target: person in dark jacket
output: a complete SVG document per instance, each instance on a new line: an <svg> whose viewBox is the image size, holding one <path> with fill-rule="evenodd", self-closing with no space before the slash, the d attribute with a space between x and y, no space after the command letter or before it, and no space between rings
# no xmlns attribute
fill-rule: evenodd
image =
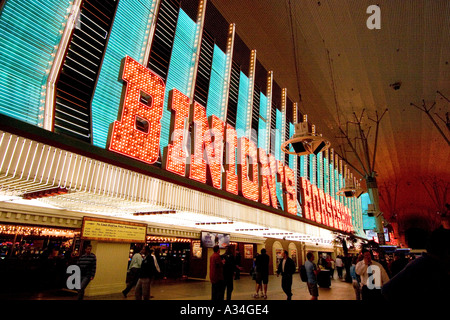
<svg viewBox="0 0 450 320"><path fill-rule="evenodd" d="M285 293L287 296L287 300L291 300L292 294L292 276L295 272L295 264L293 260L288 256L288 251L285 250L283 253L283 258L280 262L278 266L277 273L277 278L281 273L282 277L282 288Z"/></svg>
<svg viewBox="0 0 450 320"><path fill-rule="evenodd" d="M156 273L156 269L153 257L149 248L146 246L144 250L144 258L142 261L141 268L138 281L136 285L135 292L135 296L136 300L149 300L150 296L150 288L151 280Z"/></svg>
<svg viewBox="0 0 450 320"><path fill-rule="evenodd" d="M242 256L241 255L239 249L236 250L235 261L236 265L235 278L233 279L238 280L240 279L240 272Z"/></svg>
<svg viewBox="0 0 450 320"><path fill-rule="evenodd" d="M77 264L80 268L81 278L80 284L80 288L78 291L78 300L83 300L86 288L90 282L90 281L94 279L96 271L96 256L92 252L92 245L88 244L85 249L85 254L80 257Z"/></svg>
<svg viewBox="0 0 450 320"><path fill-rule="evenodd" d="M217 244L213 248L213 253L210 258L210 279L212 286L211 296L211 300L215 301L219 301L224 300L224 263L219 253L220 248Z"/></svg>
<svg viewBox="0 0 450 320"><path fill-rule="evenodd" d="M260 253L256 258L255 262L256 274L256 293L252 296L255 298L259 298L259 290L261 290L261 297L267 300L267 289L269 277L269 261L270 259L266 252L266 248L262 248Z"/></svg>
<svg viewBox="0 0 450 320"><path fill-rule="evenodd" d="M234 274L236 270L236 265L235 258L232 252L231 247L228 247L224 255L222 255L222 259L225 261L224 264L223 268L224 272L224 277L226 293L226 299L231 301L231 297L233 289L233 280Z"/></svg>
<svg viewBox="0 0 450 320"><path fill-rule="evenodd" d="M404 269L409 262L406 258L404 254L400 252L396 252L394 255L394 260L391 264L389 270L390 268L390 273L391 277L393 277L402 270Z"/></svg>

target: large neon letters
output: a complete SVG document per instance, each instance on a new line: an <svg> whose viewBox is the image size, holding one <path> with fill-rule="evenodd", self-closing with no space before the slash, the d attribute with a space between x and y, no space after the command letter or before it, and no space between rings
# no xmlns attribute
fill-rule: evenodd
<svg viewBox="0 0 450 320"><path fill-rule="evenodd" d="M319 189L305 178L301 177L299 182L301 186L301 204L304 218L344 231L349 231L353 230L351 219L351 210L333 197Z"/></svg>
<svg viewBox="0 0 450 320"><path fill-rule="evenodd" d="M112 128L109 150L117 152L150 164L155 163L159 157L159 145L161 129L161 119L163 111L164 94L165 86L163 80L146 68L128 56L126 56L123 71L122 78L127 84L122 107L122 112L120 121L114 121ZM137 121L144 124L145 131L137 128ZM140 101L147 100L146 104Z"/></svg>
<svg viewBox="0 0 450 320"><path fill-rule="evenodd" d="M277 183L281 183L284 210L292 215L297 215L297 191L294 171L282 161L276 160L274 155L268 153L246 137L238 137L235 129L214 115L207 117L205 107L190 99L178 90L172 89L169 94L169 109L172 113L170 130L171 138L163 153L162 166L166 170L232 193L274 208L278 208ZM141 161L152 164L158 160L160 153L161 120L163 112L165 85L162 79L134 60L127 56L124 60L122 79L127 84L120 119L112 124L109 149ZM305 177L299 179L303 216L307 219L345 231L353 230L350 209L315 185L311 184ZM187 150L190 138L190 150Z"/></svg>

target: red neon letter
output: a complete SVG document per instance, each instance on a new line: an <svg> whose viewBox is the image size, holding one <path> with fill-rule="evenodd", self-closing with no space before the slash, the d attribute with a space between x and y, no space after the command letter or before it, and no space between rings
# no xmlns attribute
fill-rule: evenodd
<svg viewBox="0 0 450 320"><path fill-rule="evenodd" d="M226 191L238 195L238 178L236 172L236 159L237 137L236 130L228 124L226 124L226 128L225 137L226 141L225 150L225 163L224 167L225 171L223 174L224 178L224 187Z"/></svg>
<svg viewBox="0 0 450 320"><path fill-rule="evenodd" d="M310 220L314 220L314 212L312 207L312 203L311 188L309 180L303 177L300 178L301 188L301 198L302 206L304 217Z"/></svg>
<svg viewBox="0 0 450 320"><path fill-rule="evenodd" d="M223 160L224 130L224 122L214 115L209 117L210 128L212 128L206 132L204 136L204 142L206 151L207 161L207 167L210 174L207 178L211 185L219 190L221 187L221 168Z"/></svg>
<svg viewBox="0 0 450 320"><path fill-rule="evenodd" d="M269 157L272 156L273 160L276 159L271 155L267 156L263 148L259 148L259 159L260 167L259 165L260 179L260 201L267 206L271 205L275 208L278 208L276 194L276 184L275 175L271 173L269 162Z"/></svg>
<svg viewBox="0 0 450 320"><path fill-rule="evenodd" d="M165 153L166 157L166 161L163 161L166 170L170 171L183 176L185 175L186 160L187 156L186 151L182 148L185 146L186 142L185 138L187 138L188 128L187 121L189 117L189 108L190 110L189 98L174 88L170 93L169 98L169 106L172 110L171 127L171 132L172 142L168 145Z"/></svg>
<svg viewBox="0 0 450 320"><path fill-rule="evenodd" d="M337 218L338 214L337 203L336 199L332 196L330 196L331 204L332 214L333 224L334 228L338 228L338 220Z"/></svg>
<svg viewBox="0 0 450 320"><path fill-rule="evenodd" d="M318 190L317 186L313 184L311 184L311 190L313 207L315 219L316 222L321 223L322 223L321 215L320 202Z"/></svg>
<svg viewBox="0 0 450 320"><path fill-rule="evenodd" d="M238 177L239 179L239 185L240 191L244 197L250 200L257 201L259 196L258 189L259 182L258 181L257 151L257 149L254 142L245 137L238 138L238 157L239 161L238 165L238 169L240 173ZM247 162L247 157L249 159Z"/></svg>
<svg viewBox="0 0 450 320"><path fill-rule="evenodd" d="M284 166L285 176L285 181L283 189L284 189L285 193L284 202L285 210L289 213L295 215L297 214L297 195L295 183L295 176L293 170L288 166Z"/></svg>
<svg viewBox="0 0 450 320"><path fill-rule="evenodd" d="M323 190L318 188L320 206L320 210L322 219L322 223L328 226L329 226L329 222L326 209L326 205L325 194Z"/></svg>
<svg viewBox="0 0 450 320"><path fill-rule="evenodd" d="M201 105L194 101L193 108L192 117L193 129L191 143L192 141L192 154L190 164L190 171L189 178L200 182L205 183L206 181L206 164L203 153L204 149L204 142L203 138L208 128L206 127L208 126L206 114L206 109Z"/></svg>
<svg viewBox="0 0 450 320"><path fill-rule="evenodd" d="M122 79L127 82L125 96L123 101L122 110L120 121L114 121L112 128L109 150L117 152L141 161L151 164L157 161L159 157L159 148L161 125L160 121L163 113L163 108L165 84L162 79L140 64L128 56L126 56L123 70ZM148 102L144 104L141 100L143 96ZM141 124L138 129L137 123Z"/></svg>
<svg viewBox="0 0 450 320"><path fill-rule="evenodd" d="M327 193L325 193L326 208L327 218L328 216L329 225L330 227L334 227L334 222L332 210L332 205L333 207L331 200L331 196Z"/></svg>

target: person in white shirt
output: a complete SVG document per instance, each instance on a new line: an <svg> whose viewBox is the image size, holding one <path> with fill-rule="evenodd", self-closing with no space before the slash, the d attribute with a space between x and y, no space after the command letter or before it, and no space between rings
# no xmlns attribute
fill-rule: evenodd
<svg viewBox="0 0 450 320"><path fill-rule="evenodd" d="M339 279L342 279L343 277L343 269L344 265L341 256L336 257L335 266L336 267Z"/></svg>
<svg viewBox="0 0 450 320"><path fill-rule="evenodd" d="M372 255L370 251L366 250L363 253L363 260L358 262L355 267L355 272L360 276L361 282L361 294L362 300L382 300L383 298L381 294L381 287L389 281L389 277L386 271L383 266L379 263L372 260Z"/></svg>
<svg viewBox="0 0 450 320"><path fill-rule="evenodd" d="M133 256L130 263L128 270L130 280L127 284L127 286L122 292L122 293L126 299L127 295L131 289L135 286L139 278L139 273L142 263L143 258L142 256L144 253L144 249L143 247L140 251L136 250L137 251Z"/></svg>

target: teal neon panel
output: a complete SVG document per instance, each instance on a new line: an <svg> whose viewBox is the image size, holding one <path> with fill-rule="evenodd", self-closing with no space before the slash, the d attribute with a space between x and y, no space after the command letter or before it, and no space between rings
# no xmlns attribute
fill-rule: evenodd
<svg viewBox="0 0 450 320"><path fill-rule="evenodd" d="M212 62L212 68L211 72L206 111L208 117L214 114L219 117L221 114L221 105L224 94L223 90L225 82L226 68L226 54L216 45L214 45L213 57Z"/></svg>
<svg viewBox="0 0 450 320"><path fill-rule="evenodd" d="M267 143L267 121L263 119L267 119L267 98L261 91L260 96L260 116L258 122L258 148L263 148L266 152L268 151L266 147Z"/></svg>
<svg viewBox="0 0 450 320"><path fill-rule="evenodd" d="M278 160L284 161L284 157L282 160L281 155L281 142L282 134L281 136L282 128L282 113L280 110L276 109L276 119L275 146L275 158Z"/></svg>
<svg viewBox="0 0 450 320"><path fill-rule="evenodd" d="M168 108L168 103L169 93L172 89L176 89L185 95L189 95L188 88L189 90L190 73L194 64L193 58L196 51L194 45L196 31L197 25L184 11L180 9L178 19L172 52L166 85L166 89L163 116L161 122L161 136L160 145L162 151L169 143L171 112Z"/></svg>
<svg viewBox="0 0 450 320"><path fill-rule="evenodd" d="M276 112L276 122L275 143L275 157L276 159L282 161L284 164L284 152L283 155L283 159L281 159L282 155L281 154L281 142L282 134L281 136L282 128L282 116L283 116L281 111L277 109ZM282 185L279 181L276 184L276 189L277 197L280 203L283 210L284 210L283 194Z"/></svg>
<svg viewBox="0 0 450 320"><path fill-rule="evenodd" d="M322 190L324 189L323 180L323 155L320 151L320 153L318 153L316 157L317 171L317 177L318 179L317 184L318 188L322 189Z"/></svg>
<svg viewBox="0 0 450 320"><path fill-rule="evenodd" d="M316 185L316 181L315 162L315 156L314 154L310 154L306 156L310 157L309 158L309 168L308 168L310 176L310 182L315 185Z"/></svg>
<svg viewBox="0 0 450 320"><path fill-rule="evenodd" d="M118 80L121 76L121 64L123 59L127 55L139 62L143 45L147 40L146 30L153 0L121 0L119 2L103 62L92 104L93 144L100 147L105 148L107 143L108 132L111 124L118 119L118 114L124 82Z"/></svg>
<svg viewBox="0 0 450 320"><path fill-rule="evenodd" d="M236 125L237 137L248 136L246 132L247 128L247 111L249 98L248 100L249 79L242 71L240 73L238 101L237 110Z"/></svg>
<svg viewBox="0 0 450 320"><path fill-rule="evenodd" d="M363 219L363 228L364 230L373 229L377 226L376 225L375 217L370 217L365 213L362 215ZM368 193L364 193L366 194L361 195L360 200L361 198L362 210L363 212L367 212L368 208L368 204L372 203L371 202Z"/></svg>
<svg viewBox="0 0 450 320"><path fill-rule="evenodd" d="M324 157L323 159L324 177L324 192L328 194L330 194L330 188L329 173L329 169L328 158Z"/></svg>
<svg viewBox="0 0 450 320"><path fill-rule="evenodd" d="M0 14L0 102L0 113L36 125L40 125L44 122L42 117L44 104L42 92L44 93L49 71L53 60L52 54L56 53L56 47L60 41L66 14L71 1L53 0L30 1L16 0L7 0Z"/></svg>
<svg viewBox="0 0 450 320"><path fill-rule="evenodd" d="M294 173L296 168L294 165L294 161L296 157L295 155L289 155L289 164L290 168L294 169ZM292 137L294 135L295 131L295 125L291 123L289 123L289 137Z"/></svg>

